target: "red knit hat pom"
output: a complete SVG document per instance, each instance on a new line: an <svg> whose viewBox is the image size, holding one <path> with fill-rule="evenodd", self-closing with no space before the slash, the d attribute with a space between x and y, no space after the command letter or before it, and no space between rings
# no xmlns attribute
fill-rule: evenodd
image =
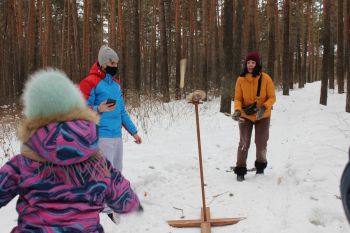
<svg viewBox="0 0 350 233"><path fill-rule="evenodd" d="M250 60L254 61L258 64L260 64L260 58L258 53L256 52L249 52L246 57L246 60L244 61L248 62Z"/></svg>

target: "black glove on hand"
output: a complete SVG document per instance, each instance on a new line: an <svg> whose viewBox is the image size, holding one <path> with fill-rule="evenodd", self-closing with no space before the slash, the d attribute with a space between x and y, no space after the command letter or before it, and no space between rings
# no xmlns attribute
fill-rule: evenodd
<svg viewBox="0 0 350 233"><path fill-rule="evenodd" d="M141 212L141 214L144 210L141 204L141 202L139 205L138 212Z"/></svg>
<svg viewBox="0 0 350 233"><path fill-rule="evenodd" d="M262 119L264 114L266 110L266 108L267 107L263 106L259 108L257 113L256 120L261 120Z"/></svg>
<svg viewBox="0 0 350 233"><path fill-rule="evenodd" d="M241 114L240 110L235 110L235 111L232 116L232 119L236 121L239 121L239 119L241 115Z"/></svg>

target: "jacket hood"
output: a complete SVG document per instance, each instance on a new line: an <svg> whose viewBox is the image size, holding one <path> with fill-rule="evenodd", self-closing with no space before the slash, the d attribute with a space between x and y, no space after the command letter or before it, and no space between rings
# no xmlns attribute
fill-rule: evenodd
<svg viewBox="0 0 350 233"><path fill-rule="evenodd" d="M24 144L31 150L44 160L57 165L69 165L82 162L86 160L98 150L97 141L98 143L98 137L96 129L96 124L90 121L84 120L72 120L74 121L57 122L51 123L36 130L28 140Z"/></svg>
<svg viewBox="0 0 350 233"><path fill-rule="evenodd" d="M99 69L98 62L95 62L90 69L89 74L90 75L95 75L102 79L106 76L106 72L105 74L100 68Z"/></svg>
<svg viewBox="0 0 350 233"><path fill-rule="evenodd" d="M74 108L70 109L68 113L59 113L51 115L47 117L40 116L33 118L25 118L19 126L17 134L18 139L22 142L26 142L34 133L38 129L47 125L51 123L57 122L61 122L77 120L83 120L95 122L97 125L99 122L99 116L95 112L87 107L83 109L79 108Z"/></svg>

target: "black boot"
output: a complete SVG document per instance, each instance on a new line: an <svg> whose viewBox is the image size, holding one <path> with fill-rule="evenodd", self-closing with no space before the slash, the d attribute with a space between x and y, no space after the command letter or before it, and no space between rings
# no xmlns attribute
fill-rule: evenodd
<svg viewBox="0 0 350 233"><path fill-rule="evenodd" d="M120 220L120 218L118 214L113 212L112 213L108 213L107 215L115 224L119 224Z"/></svg>
<svg viewBox="0 0 350 233"><path fill-rule="evenodd" d="M113 221L114 223L115 221L113 215L113 213L110 213L106 215Z"/></svg>
<svg viewBox="0 0 350 233"><path fill-rule="evenodd" d="M261 162L255 161L256 173L257 174L264 174L264 170L267 166L267 162Z"/></svg>
<svg viewBox="0 0 350 233"><path fill-rule="evenodd" d="M234 169L234 173L237 174L237 181L244 181L244 176L247 172L247 168L245 167L235 167Z"/></svg>

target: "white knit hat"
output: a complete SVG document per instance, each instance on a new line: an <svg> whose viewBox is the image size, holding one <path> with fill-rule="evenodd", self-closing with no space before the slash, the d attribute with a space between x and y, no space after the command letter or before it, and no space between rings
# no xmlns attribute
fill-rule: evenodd
<svg viewBox="0 0 350 233"><path fill-rule="evenodd" d="M100 65L104 65L110 61L118 62L119 60L119 58L117 54L114 50L107 46L103 45L100 49L98 55L98 61Z"/></svg>

